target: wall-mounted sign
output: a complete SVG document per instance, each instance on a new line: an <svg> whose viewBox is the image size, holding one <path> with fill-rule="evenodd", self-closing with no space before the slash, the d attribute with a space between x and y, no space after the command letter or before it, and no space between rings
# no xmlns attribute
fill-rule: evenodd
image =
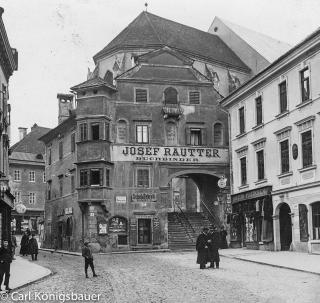
<svg viewBox="0 0 320 303"><path fill-rule="evenodd" d="M67 208L65 208L64 213L66 215L74 213L73 212L73 208L71 207Z"/></svg>
<svg viewBox="0 0 320 303"><path fill-rule="evenodd" d="M26 207L25 205L20 203L21 204L17 204L15 207L16 212L20 214L22 214L26 212Z"/></svg>
<svg viewBox="0 0 320 303"><path fill-rule="evenodd" d="M95 216L95 213L94 212L90 212L90 216L93 217Z"/></svg>
<svg viewBox="0 0 320 303"><path fill-rule="evenodd" d="M109 222L109 231L112 232L127 232L127 220L125 218L116 216L116 217L111 218Z"/></svg>
<svg viewBox="0 0 320 303"><path fill-rule="evenodd" d="M125 196L117 196L115 197L116 203L125 204L127 201L127 197Z"/></svg>
<svg viewBox="0 0 320 303"><path fill-rule="evenodd" d="M98 230L99 234L107 234L107 224L105 223L99 223L98 227L100 228Z"/></svg>
<svg viewBox="0 0 320 303"><path fill-rule="evenodd" d="M132 203L133 202L139 202L152 201L156 201L156 193L142 193L138 192L140 193L133 193L131 196Z"/></svg>
<svg viewBox="0 0 320 303"><path fill-rule="evenodd" d="M297 144L293 144L292 147L292 155L294 160L296 160L298 156L298 148Z"/></svg>
<svg viewBox="0 0 320 303"><path fill-rule="evenodd" d="M225 188L227 183L227 179L223 176L218 180L218 187L221 188Z"/></svg>
<svg viewBox="0 0 320 303"><path fill-rule="evenodd" d="M232 195L232 203L253 199L265 196L271 194L272 186L268 186L261 188L253 190L252 190L242 193Z"/></svg>
<svg viewBox="0 0 320 303"><path fill-rule="evenodd" d="M112 161L139 161L156 162L160 162L193 163L228 163L228 149L224 148L215 148L183 146L177 147L154 146L124 145L113 145L112 150Z"/></svg>

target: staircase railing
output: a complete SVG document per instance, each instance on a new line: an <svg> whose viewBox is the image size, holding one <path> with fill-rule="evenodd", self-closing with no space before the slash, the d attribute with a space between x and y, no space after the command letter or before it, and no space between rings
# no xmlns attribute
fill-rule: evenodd
<svg viewBox="0 0 320 303"><path fill-rule="evenodd" d="M223 225L222 224L220 219L216 214L212 212L209 206L202 200L201 201L201 202L204 207L206 211L211 217L213 220L214 224L218 225L219 226Z"/></svg>
<svg viewBox="0 0 320 303"><path fill-rule="evenodd" d="M176 205L182 215L185 221L192 231L194 235L196 233L195 229L193 227L185 214L181 208L176 201L174 201L175 207ZM181 224L184 228L189 238L190 238L193 243L194 241L194 239L190 234L188 230L188 229L183 222L179 216L178 219L179 220Z"/></svg>

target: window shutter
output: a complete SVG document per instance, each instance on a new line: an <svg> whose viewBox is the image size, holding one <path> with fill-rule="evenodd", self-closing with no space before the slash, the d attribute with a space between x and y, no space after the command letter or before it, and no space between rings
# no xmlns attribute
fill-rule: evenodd
<svg viewBox="0 0 320 303"><path fill-rule="evenodd" d="M147 103L148 101L147 94L147 90L145 89L137 89L135 90L135 94L136 100L134 100L138 103Z"/></svg>
<svg viewBox="0 0 320 303"><path fill-rule="evenodd" d="M303 242L308 242L308 219L307 215L308 213L307 206L303 204L299 204L299 218L300 236L300 241Z"/></svg>
<svg viewBox="0 0 320 303"><path fill-rule="evenodd" d="M189 127L187 127L186 130L186 145L191 145L191 132Z"/></svg>
<svg viewBox="0 0 320 303"><path fill-rule="evenodd" d="M201 145L207 145L207 130L206 128L202 128L201 131Z"/></svg>
<svg viewBox="0 0 320 303"><path fill-rule="evenodd" d="M189 103L192 104L200 104L200 92L198 91L192 91L190 92L189 93Z"/></svg>

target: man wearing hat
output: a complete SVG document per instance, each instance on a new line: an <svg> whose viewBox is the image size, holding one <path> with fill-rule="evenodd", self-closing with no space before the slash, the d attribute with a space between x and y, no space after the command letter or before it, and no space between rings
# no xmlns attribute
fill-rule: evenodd
<svg viewBox="0 0 320 303"><path fill-rule="evenodd" d="M197 258L197 264L200 264L200 269L205 269L208 257L208 249L207 238L208 228L204 227L206 228L203 228L202 232L198 237L196 242Z"/></svg>
<svg viewBox="0 0 320 303"><path fill-rule="evenodd" d="M10 269L10 265L12 262L12 252L8 245L8 241L9 240L5 239L3 240L3 244L0 249L0 291L2 290L1 287L3 279L4 274L5 276L4 284L5 286L5 290L9 292L10 292L11 289L9 287Z"/></svg>
<svg viewBox="0 0 320 303"><path fill-rule="evenodd" d="M85 274L86 278L90 278L88 276L88 268L90 265L93 275L93 277L97 277L96 273L95 273L93 261L93 257L91 248L89 246L89 241L85 240L84 242L84 246L82 249L82 255L85 259Z"/></svg>
<svg viewBox="0 0 320 303"><path fill-rule="evenodd" d="M215 225L211 225L209 229L209 232L207 236L208 246L208 260L210 263L210 268L214 268L216 264L216 268L219 268L219 265L220 259L218 250L220 245L220 233L219 233L217 228Z"/></svg>

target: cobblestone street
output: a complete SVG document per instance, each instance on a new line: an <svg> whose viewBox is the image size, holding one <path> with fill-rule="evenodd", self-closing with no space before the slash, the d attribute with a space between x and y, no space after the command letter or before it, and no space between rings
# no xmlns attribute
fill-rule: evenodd
<svg viewBox="0 0 320 303"><path fill-rule="evenodd" d="M228 258L221 258L221 266L219 270L213 269L199 270L195 260L196 256L195 252L179 253L130 254L114 255L101 255L94 258L99 277L93 279L90 269L89 274L90 278L86 280L83 270L83 258L74 256L46 253L40 253L38 264L48 267L55 272L55 275L20 289L18 292L24 294L42 291L46 293L73 293L101 294L99 302L149 302L221 302L225 303L238 302L291 302L320 302L320 276L267 266L255 264ZM17 302L9 298L7 302ZM40 302L34 299L27 302Z"/></svg>

